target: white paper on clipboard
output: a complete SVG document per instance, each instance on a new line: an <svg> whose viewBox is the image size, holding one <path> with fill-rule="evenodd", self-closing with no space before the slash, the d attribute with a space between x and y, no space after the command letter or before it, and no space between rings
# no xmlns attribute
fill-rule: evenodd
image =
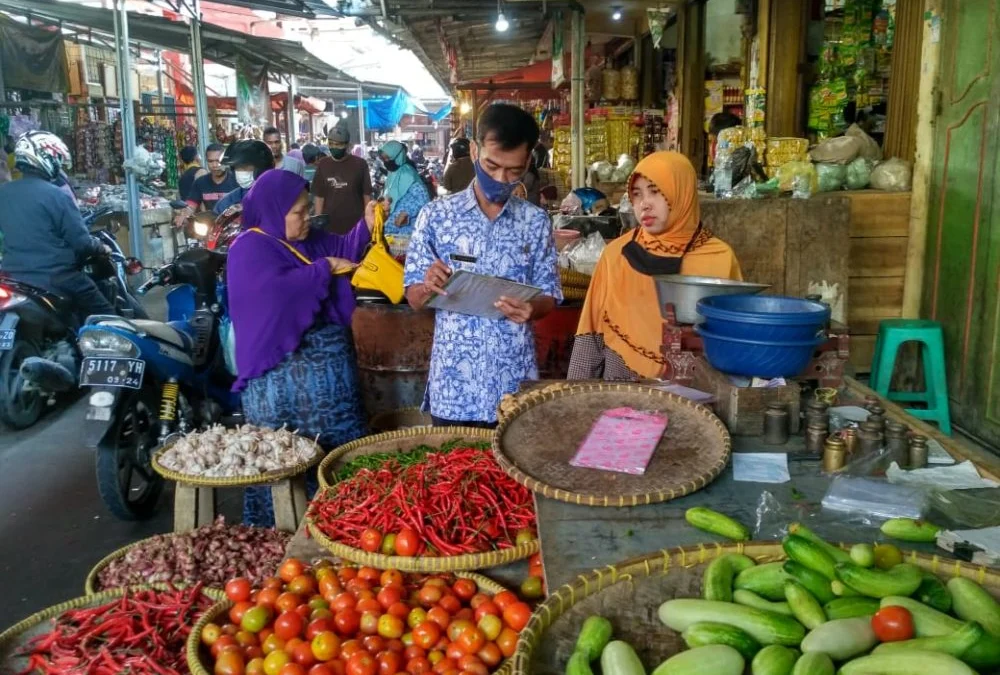
<svg viewBox="0 0 1000 675"><path fill-rule="evenodd" d="M504 315L494 306L501 296L528 302L542 292L540 288L522 284L501 278L479 274L459 269L449 279L443 288L448 295L436 295L426 305L431 308L494 319L501 319Z"/></svg>

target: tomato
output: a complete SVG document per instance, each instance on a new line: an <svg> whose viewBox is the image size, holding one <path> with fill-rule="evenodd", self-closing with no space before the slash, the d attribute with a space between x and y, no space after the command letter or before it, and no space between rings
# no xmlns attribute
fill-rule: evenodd
<svg viewBox="0 0 1000 675"><path fill-rule="evenodd" d="M234 638L241 647L246 647L259 645L259 640L256 634L245 630L241 630L235 634Z"/></svg>
<svg viewBox="0 0 1000 675"><path fill-rule="evenodd" d="M358 569L358 578L362 579L369 582L374 585L378 583L382 574L381 571L371 567L363 566Z"/></svg>
<svg viewBox="0 0 1000 675"><path fill-rule="evenodd" d="M450 641L457 642L460 634L469 628L474 628L475 626L471 621L463 620L457 620L450 623L447 629L447 636Z"/></svg>
<svg viewBox="0 0 1000 675"><path fill-rule="evenodd" d="M266 588L259 591L254 601L256 604L264 606L269 606L273 607L276 603L281 594L281 590L276 588Z"/></svg>
<svg viewBox="0 0 1000 675"><path fill-rule="evenodd" d="M346 659L336 659L325 664L333 671L333 675L346 675Z"/></svg>
<svg viewBox="0 0 1000 675"><path fill-rule="evenodd" d="M272 614L268 607L258 605L246 611L242 617L240 623L241 628L246 631L256 633L266 627L271 620Z"/></svg>
<svg viewBox="0 0 1000 675"><path fill-rule="evenodd" d="M486 645L486 637L476 626L469 626L461 631L455 640L466 654L475 654Z"/></svg>
<svg viewBox="0 0 1000 675"><path fill-rule="evenodd" d="M540 551L539 553L536 553L529 557L529 568L542 567L542 559Z"/></svg>
<svg viewBox="0 0 1000 675"><path fill-rule="evenodd" d="M331 573L318 580L318 590L321 596L328 602L332 602L335 597L343 590L342 586L334 574Z"/></svg>
<svg viewBox="0 0 1000 675"><path fill-rule="evenodd" d="M401 655L398 653L390 651L384 651L379 653L376 660L378 667L378 675L394 675L402 670L403 662Z"/></svg>
<svg viewBox="0 0 1000 675"><path fill-rule="evenodd" d="M386 570L381 574L379 582L382 587L394 586L403 589L405 582L402 573L396 570Z"/></svg>
<svg viewBox="0 0 1000 675"><path fill-rule="evenodd" d="M488 640L493 641L497 639L503 629L503 622L499 617L489 614L482 617L476 625L484 634Z"/></svg>
<svg viewBox="0 0 1000 675"><path fill-rule="evenodd" d="M412 629L413 628L427 620L427 614L426 610L419 608L413 608L408 614L406 618L407 625Z"/></svg>
<svg viewBox="0 0 1000 675"><path fill-rule="evenodd" d="M244 615L255 606L252 602L238 602L233 605L229 612L229 618L232 624L239 626Z"/></svg>
<svg viewBox="0 0 1000 675"><path fill-rule="evenodd" d="M229 635L223 635L214 643L210 649L210 651L213 657L217 657L221 653L228 648L239 647L238 643L234 637Z"/></svg>
<svg viewBox="0 0 1000 675"><path fill-rule="evenodd" d="M360 651L351 655L347 662L347 675L376 675L377 671L377 665L375 659L365 651Z"/></svg>
<svg viewBox="0 0 1000 675"><path fill-rule="evenodd" d="M360 598L362 592L366 592L371 590L373 584L369 580L358 577L350 580L345 584L345 588L353 593L355 596Z"/></svg>
<svg viewBox="0 0 1000 675"><path fill-rule="evenodd" d="M313 596L308 600L307 604L312 610L323 609L329 609L329 602L322 597L322 596L318 594Z"/></svg>
<svg viewBox="0 0 1000 675"><path fill-rule="evenodd" d="M447 628L451 622L451 617L446 611L439 607L432 607L427 613L427 619L435 622L443 629Z"/></svg>
<svg viewBox="0 0 1000 675"><path fill-rule="evenodd" d="M429 661L426 657L417 657L409 660L406 665L406 672L412 675L424 675L427 673L431 672L431 665Z"/></svg>
<svg viewBox="0 0 1000 675"><path fill-rule="evenodd" d="M491 600L485 600L475 609L474 616L476 622L480 621L483 616L490 615L500 617L502 613L501 609Z"/></svg>
<svg viewBox="0 0 1000 675"><path fill-rule="evenodd" d="M389 533L384 536L381 544L380 551L383 555L391 556L396 555L395 543L396 541L397 535L393 533Z"/></svg>
<svg viewBox="0 0 1000 675"><path fill-rule="evenodd" d="M260 585L264 589L275 589L280 590L283 588L284 582L278 577L269 577Z"/></svg>
<svg viewBox="0 0 1000 675"><path fill-rule="evenodd" d="M478 658L489 668L494 668L500 664L504 657L499 648L494 642L487 642L477 653Z"/></svg>
<svg viewBox="0 0 1000 675"><path fill-rule="evenodd" d="M285 584L289 583L295 578L305 572L306 566L304 562L294 558L289 558L282 563L278 571L278 576Z"/></svg>
<svg viewBox="0 0 1000 675"><path fill-rule="evenodd" d="M337 632L344 636L352 636L356 634L360 626L361 615L353 609L345 609L336 613L334 617L334 622Z"/></svg>
<svg viewBox="0 0 1000 675"><path fill-rule="evenodd" d="M430 608L434 606L442 599L443 595L441 590L438 586L430 585L424 585L419 592L419 599L421 604L425 607Z"/></svg>
<svg viewBox="0 0 1000 675"><path fill-rule="evenodd" d="M215 660L214 671L214 675L243 675L245 672L245 667L243 655L237 651L228 651L220 654Z"/></svg>
<svg viewBox="0 0 1000 675"><path fill-rule="evenodd" d="M469 607L464 607L455 613L453 618L463 620L474 621L474 611Z"/></svg>
<svg viewBox="0 0 1000 675"><path fill-rule="evenodd" d="M318 586L315 577L309 574L302 574L292 579L286 587L287 591L306 597L313 595L317 590Z"/></svg>
<svg viewBox="0 0 1000 675"><path fill-rule="evenodd" d="M295 636L285 641L284 650L290 654L293 654L295 649L298 645L305 644L305 641L299 637Z"/></svg>
<svg viewBox="0 0 1000 675"><path fill-rule="evenodd" d="M303 602L299 595L291 592L284 592L279 595L274 602L274 606L279 612L294 611Z"/></svg>
<svg viewBox="0 0 1000 675"><path fill-rule="evenodd" d="M438 624L432 621L426 621L413 628L413 638L414 644L425 649L429 649L436 645L442 634L442 629Z"/></svg>
<svg viewBox="0 0 1000 675"><path fill-rule="evenodd" d="M321 633L334 631L336 626L334 618L321 618L309 622L306 627L305 636L308 640L311 640Z"/></svg>
<svg viewBox="0 0 1000 675"><path fill-rule="evenodd" d="M345 583L350 580L357 577L358 572L357 568L346 566L340 568L337 573L341 583Z"/></svg>
<svg viewBox="0 0 1000 675"><path fill-rule="evenodd" d="M361 633L368 635L373 635L378 632L379 616L371 612L365 612L361 614L359 628Z"/></svg>
<svg viewBox="0 0 1000 675"><path fill-rule="evenodd" d="M302 665L292 662L284 665L279 672L279 675L307 675L306 670Z"/></svg>
<svg viewBox="0 0 1000 675"><path fill-rule="evenodd" d="M268 655L275 651L284 651L285 641L280 638L276 635L272 634L267 637L261 644L263 652Z"/></svg>
<svg viewBox="0 0 1000 675"><path fill-rule="evenodd" d="M342 643L341 648L341 658L347 659L354 654L364 650L360 640L352 639L353 640L348 640Z"/></svg>
<svg viewBox="0 0 1000 675"><path fill-rule="evenodd" d="M411 645L406 648L403 655L405 660L409 661L411 659L426 656L426 650L416 645Z"/></svg>
<svg viewBox="0 0 1000 675"><path fill-rule="evenodd" d="M469 605L475 610L482 604L488 601L492 602L491 597L481 592L477 592L469 601Z"/></svg>
<svg viewBox="0 0 1000 675"><path fill-rule="evenodd" d="M393 604L388 608L387 613L393 616L401 619L405 622L408 617L411 610L408 604L400 601Z"/></svg>
<svg viewBox="0 0 1000 675"><path fill-rule="evenodd" d="M460 599L456 595L447 594L442 597L438 604L450 614L454 615L462 609L462 604Z"/></svg>
<svg viewBox="0 0 1000 675"><path fill-rule="evenodd" d="M879 610L872 618L872 627L879 640L883 642L899 641L911 639L914 635L914 628L912 615L907 609L897 606L888 606Z"/></svg>
<svg viewBox="0 0 1000 675"><path fill-rule="evenodd" d="M433 671L440 674L452 670L457 670L457 660L450 657L442 657L437 663L433 663Z"/></svg>
<svg viewBox="0 0 1000 675"><path fill-rule="evenodd" d="M394 604L402 600L402 594L401 587L395 586L389 586L381 588L376 597L378 603L386 610Z"/></svg>
<svg viewBox="0 0 1000 675"><path fill-rule="evenodd" d="M305 668L308 668L315 664L318 660L312 652L311 644L307 642L302 642L295 646L291 653L294 661Z"/></svg>
<svg viewBox="0 0 1000 675"><path fill-rule="evenodd" d="M530 576L522 582L520 589L522 597L529 599L536 599L541 598L544 594L543 585L543 581L540 577L534 576Z"/></svg>
<svg viewBox="0 0 1000 675"><path fill-rule="evenodd" d="M492 600L501 611L505 610L510 605L519 602L518 598L512 591L504 590L494 596Z"/></svg>
<svg viewBox="0 0 1000 675"><path fill-rule="evenodd" d="M256 657L247 662L244 673L247 675L265 675L264 665L264 661L263 657Z"/></svg>
<svg viewBox="0 0 1000 675"><path fill-rule="evenodd" d="M305 618L307 618L309 622L321 619L332 619L333 615L333 612L325 608L321 608L319 609L315 609L310 612L307 617L304 616L305 612L297 612ZM308 605L299 606L308 608Z"/></svg>
<svg viewBox="0 0 1000 675"><path fill-rule="evenodd" d="M382 534L377 529L370 528L363 531L359 539L360 548L365 551L373 553L379 551L382 541Z"/></svg>
<svg viewBox="0 0 1000 675"><path fill-rule="evenodd" d="M505 623L515 631L520 632L527 623L531 615L531 608L525 603L521 602L517 602L507 606L503 611L503 618Z"/></svg>
<svg viewBox="0 0 1000 675"><path fill-rule="evenodd" d="M405 630L405 625L401 618L388 614L386 614L378 618L377 631L380 636L388 639L401 637Z"/></svg>
<svg viewBox="0 0 1000 675"><path fill-rule="evenodd" d="M887 570L902 562L903 558L902 554L899 548L891 544L877 544L874 548L875 566L881 569Z"/></svg>
<svg viewBox="0 0 1000 675"><path fill-rule="evenodd" d="M291 657L285 652L281 650L276 650L268 654L264 659L264 670L267 675L279 675L283 667L291 661Z"/></svg>
<svg viewBox="0 0 1000 675"><path fill-rule="evenodd" d="M330 631L323 631L314 637L310 645L312 653L317 660L325 662L337 657L340 651L341 643L340 639L337 635Z"/></svg>
<svg viewBox="0 0 1000 675"><path fill-rule="evenodd" d="M374 614L377 616L383 614L383 606L376 598L366 598L359 601L355 607L356 611L363 613L369 612Z"/></svg>
<svg viewBox="0 0 1000 675"><path fill-rule="evenodd" d="M301 636L306 625L305 622L301 616L293 611L284 611L275 620L273 628L276 635L286 641Z"/></svg>
<svg viewBox="0 0 1000 675"><path fill-rule="evenodd" d="M270 626L262 630L257 633L257 637L260 644L263 644L265 640L273 634L273 630Z"/></svg>
<svg viewBox="0 0 1000 675"><path fill-rule="evenodd" d="M225 594L232 602L244 602L250 600L252 589L250 581L242 577L232 579L225 584Z"/></svg>
<svg viewBox="0 0 1000 675"><path fill-rule="evenodd" d="M345 609L354 609L358 601L352 593L345 591L336 596L331 603L331 608L335 613Z"/></svg>
<svg viewBox="0 0 1000 675"><path fill-rule="evenodd" d="M508 658L513 656L516 650L518 636L516 632L509 628L504 628L501 632L496 641L496 643L504 657Z"/></svg>
<svg viewBox="0 0 1000 675"><path fill-rule="evenodd" d="M307 675L334 675L334 671L330 667L328 664L316 664L309 669Z"/></svg>
<svg viewBox="0 0 1000 675"><path fill-rule="evenodd" d="M222 628L217 624L208 622L202 630L201 639L204 644L208 646L212 646L218 638L222 636Z"/></svg>
<svg viewBox="0 0 1000 675"><path fill-rule="evenodd" d="M263 661L264 653L260 646L249 646L244 648L243 652L245 659L249 661L257 658L261 659L261 663Z"/></svg>
<svg viewBox="0 0 1000 675"><path fill-rule="evenodd" d="M464 672L472 673L474 675L488 675L488 670L484 663L475 655L467 654L458 660L459 668Z"/></svg>
<svg viewBox="0 0 1000 675"><path fill-rule="evenodd" d="M455 661L457 666L457 661L466 655L464 651L456 642L450 642L447 646L445 651L446 653L446 657Z"/></svg>
<svg viewBox="0 0 1000 675"><path fill-rule="evenodd" d="M395 550L396 554L404 557L411 557L418 554L420 546L420 538L417 532L409 528L404 528L395 536Z"/></svg>
<svg viewBox="0 0 1000 675"><path fill-rule="evenodd" d="M451 587L456 596L464 601L468 601L476 595L478 589L475 582L470 579L464 578L458 578Z"/></svg>
<svg viewBox="0 0 1000 675"><path fill-rule="evenodd" d="M515 544L519 546L531 543L537 538L537 536L534 530L529 528L518 530L515 540Z"/></svg>
<svg viewBox="0 0 1000 675"><path fill-rule="evenodd" d="M405 650L405 646L401 639L391 639L387 641L387 649L390 651L402 654Z"/></svg>
<svg viewBox="0 0 1000 675"><path fill-rule="evenodd" d="M312 611L307 604L302 604L295 608L295 612L299 614L302 618L307 620L311 620Z"/></svg>

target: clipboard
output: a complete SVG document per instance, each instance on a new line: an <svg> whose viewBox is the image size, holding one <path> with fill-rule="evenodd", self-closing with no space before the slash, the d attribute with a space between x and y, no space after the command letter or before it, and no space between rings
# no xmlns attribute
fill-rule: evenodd
<svg viewBox="0 0 1000 675"><path fill-rule="evenodd" d="M427 304L429 308L492 319L501 319L505 316L494 306L501 296L528 302L542 293L541 289L533 286L518 283L507 279L470 272L458 269L449 279L443 288L449 295L435 295Z"/></svg>

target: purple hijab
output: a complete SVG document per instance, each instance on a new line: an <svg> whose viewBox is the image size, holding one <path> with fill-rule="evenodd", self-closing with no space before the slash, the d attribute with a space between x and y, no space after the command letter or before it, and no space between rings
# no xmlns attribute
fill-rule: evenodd
<svg viewBox="0 0 1000 675"><path fill-rule="evenodd" d="M304 334L316 325L331 324L349 326L355 303L348 275L332 277L326 256L335 256L359 262L370 240L370 232L362 219L347 235L335 235L313 230L305 241L288 243L285 232L285 216L308 185L306 180L288 171L267 171L257 179L243 200L242 224L244 231L231 246L227 263L229 309L235 333L238 378L233 391L241 391L251 379L261 376L297 350ZM312 262L307 264L287 248L286 243ZM266 234L246 231L257 227Z"/></svg>

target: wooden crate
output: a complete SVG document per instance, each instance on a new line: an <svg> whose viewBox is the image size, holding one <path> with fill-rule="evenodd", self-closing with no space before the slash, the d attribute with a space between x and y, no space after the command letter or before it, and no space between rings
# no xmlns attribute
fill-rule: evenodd
<svg viewBox="0 0 1000 675"><path fill-rule="evenodd" d="M714 407L716 413L733 435L750 436L762 436L764 413L769 403L778 402L786 404L789 412L790 432L797 433L800 425L801 394L798 383L792 382L784 386L769 388L737 387L730 382L727 376L711 367L704 357L699 357L696 362L692 387L715 396L716 400Z"/></svg>

